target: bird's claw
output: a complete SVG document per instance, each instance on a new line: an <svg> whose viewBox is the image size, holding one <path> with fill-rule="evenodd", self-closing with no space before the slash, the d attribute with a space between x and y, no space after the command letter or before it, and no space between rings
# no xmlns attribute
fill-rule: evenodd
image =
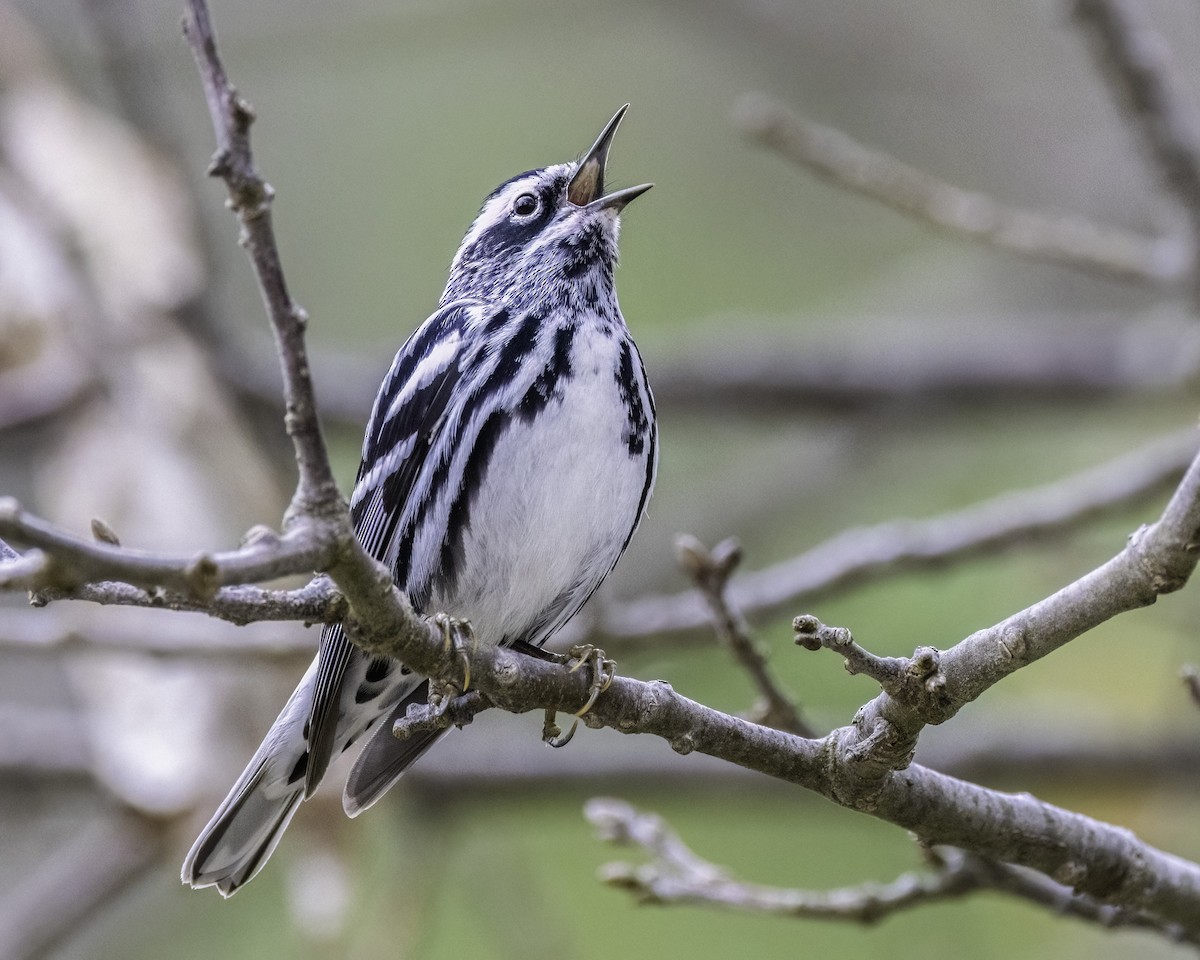
<svg viewBox="0 0 1200 960"><path fill-rule="evenodd" d="M576 661L569 671L574 673L586 665L591 668L592 680L589 689L589 698L582 708L575 714L576 718L581 718L591 710L599 696L611 686L616 676L616 665L614 661L606 657L604 651L591 644L572 646L568 651L568 656Z"/></svg>
<svg viewBox="0 0 1200 960"><path fill-rule="evenodd" d="M544 742L555 748L560 748L570 742L577 729L579 720L591 710L600 695L610 687L616 676L616 663L605 656L604 652L590 643L571 647L563 663L575 661L569 671L574 673L587 665L591 670L592 680L589 686L589 697L581 709L576 712L571 728L564 735L555 721L556 711L550 709L546 710L542 737Z"/></svg>
<svg viewBox="0 0 1200 960"><path fill-rule="evenodd" d="M553 748L560 748L567 745L573 737L578 726L578 718L575 718L570 729L564 735L556 722L556 711L552 709L546 709L542 737L543 741Z"/></svg>

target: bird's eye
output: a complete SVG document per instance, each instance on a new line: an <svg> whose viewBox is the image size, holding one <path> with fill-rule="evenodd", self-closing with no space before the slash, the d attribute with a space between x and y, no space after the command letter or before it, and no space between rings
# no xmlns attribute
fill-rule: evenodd
<svg viewBox="0 0 1200 960"><path fill-rule="evenodd" d="M513 212L517 217L526 218L533 216L539 210L540 204L539 200L534 194L526 193L517 197L513 205Z"/></svg>

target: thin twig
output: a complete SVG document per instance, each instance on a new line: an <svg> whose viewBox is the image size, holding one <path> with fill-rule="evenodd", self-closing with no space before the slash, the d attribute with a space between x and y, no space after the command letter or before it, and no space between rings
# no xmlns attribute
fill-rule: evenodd
<svg viewBox="0 0 1200 960"><path fill-rule="evenodd" d="M1098 65L1127 112L1166 190L1174 197L1192 225L1190 260L1200 254L1200 125L1190 99L1177 81L1164 38L1146 24L1141 7L1125 0L1076 0L1073 11L1076 20L1091 36Z"/></svg>
<svg viewBox="0 0 1200 960"><path fill-rule="evenodd" d="M475 716L493 706L485 697L476 690L461 694L445 693L431 694L430 703L410 705L406 716L395 721L392 734L401 740L419 733L445 730L453 726L461 728L471 723Z"/></svg>
<svg viewBox="0 0 1200 960"><path fill-rule="evenodd" d="M1111 907L1037 875L951 848L928 850L929 870L905 874L888 883L875 883L824 891L772 887L732 880L727 871L696 855L659 815L642 812L619 800L598 797L585 804L585 815L602 841L641 848L652 858L648 864L608 863L599 870L602 881L631 892L641 903L664 905L695 904L796 918L833 920L872 924L900 911L990 890L1008 893L1063 915L1078 917L1107 927L1150 928L1178 940L1200 945L1200 939L1189 935L1179 927L1143 912Z"/></svg>
<svg viewBox="0 0 1200 960"><path fill-rule="evenodd" d="M726 540L710 551L696 538L682 534L676 541L676 553L680 565L696 584L710 611L713 627L719 641L748 673L758 692L760 699L751 713L751 718L756 722L805 737L817 736L816 732L802 717L795 702L784 692L771 673L766 656L750 635L749 626L725 598L727 585L742 556L741 547L733 540Z"/></svg>
<svg viewBox="0 0 1200 960"><path fill-rule="evenodd" d="M114 606L126 606L202 613L238 625L270 621L297 621L312 623L340 621L347 613L346 601L327 576L321 576L302 587L291 590L272 590L246 584L219 588L211 597L204 599L166 590L148 590L118 582L87 583L71 590L49 588L38 591L38 601L45 602L70 599ZM163 645L162 652L169 653L174 648L169 641Z"/></svg>
<svg viewBox="0 0 1200 960"><path fill-rule="evenodd" d="M925 222L959 235L1031 258L1124 279L1157 285L1176 283L1186 277L1190 264L1173 239L1152 239L1089 221L1079 216L1057 215L1008 206L984 194L959 188L884 153L862 146L842 132L801 119L780 103L762 94L745 97L738 106L736 120L748 135L832 181Z"/></svg>
<svg viewBox="0 0 1200 960"><path fill-rule="evenodd" d="M300 478L289 514L294 518L311 513L327 515L344 507L330 465L317 414L305 344L306 313L291 297L286 284L274 234L270 209L274 191L255 169L250 147L249 130L254 118L253 110L231 84L217 51L215 35L205 0L189 0L183 28L200 73L218 146L208 173L225 181L231 203L241 227L241 242L250 256L278 346L282 365L286 431L292 439Z"/></svg>
<svg viewBox="0 0 1200 960"><path fill-rule="evenodd" d="M0 499L0 536L40 549L51 561L37 564L28 553L18 560L0 560L0 585L38 590L44 587L73 590L85 583L103 580L118 580L151 590L161 587L199 599L211 598L221 586L258 582L327 567L335 550L309 526L273 537L260 536L236 550L186 555L140 551L75 536L22 509L13 498L4 497Z"/></svg>
<svg viewBox="0 0 1200 960"><path fill-rule="evenodd" d="M867 675L882 687L890 692L898 689L901 679L912 663L908 658L882 657L874 654L859 645L847 628L827 626L811 615L800 615L793 619L794 641L797 645L809 650L828 649L842 656L847 673Z"/></svg>

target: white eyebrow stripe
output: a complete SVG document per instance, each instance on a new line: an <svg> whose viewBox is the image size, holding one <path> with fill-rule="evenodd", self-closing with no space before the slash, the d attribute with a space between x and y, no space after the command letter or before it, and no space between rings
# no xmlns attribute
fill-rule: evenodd
<svg viewBox="0 0 1200 960"><path fill-rule="evenodd" d="M468 248L485 232L493 226L507 217L512 203L520 194L535 190L539 185L539 177L530 176L509 184L502 192L487 201L465 236L459 250Z"/></svg>
<svg viewBox="0 0 1200 960"><path fill-rule="evenodd" d="M501 192L487 200L460 245L459 252L466 250L484 233L493 226L508 217L513 202L520 194L530 192L536 193L560 176L573 170L573 164L566 163L554 165L515 180L504 187Z"/></svg>

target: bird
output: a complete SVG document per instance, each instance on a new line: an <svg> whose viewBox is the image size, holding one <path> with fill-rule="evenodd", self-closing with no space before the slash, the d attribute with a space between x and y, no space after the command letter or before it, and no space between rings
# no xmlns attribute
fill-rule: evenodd
<svg viewBox="0 0 1200 960"><path fill-rule="evenodd" d="M399 349L376 395L349 504L355 535L365 550L386 566L418 612L468 622L475 642L539 649L576 614L619 561L647 510L657 473L658 433L655 406L643 363L620 310L614 283L621 212L652 183L605 192L608 154L628 104L624 105L580 159L526 171L504 181L486 198L453 257L438 307ZM194 843L182 865L181 880L194 888L213 886L227 898L262 870L302 801L313 794L332 760L370 733L344 784L343 809L352 818L374 804L443 733L432 729L398 740L391 729L412 705L428 702L429 681L394 659L366 654L350 642L338 622L324 626L315 658L242 774Z"/></svg>

